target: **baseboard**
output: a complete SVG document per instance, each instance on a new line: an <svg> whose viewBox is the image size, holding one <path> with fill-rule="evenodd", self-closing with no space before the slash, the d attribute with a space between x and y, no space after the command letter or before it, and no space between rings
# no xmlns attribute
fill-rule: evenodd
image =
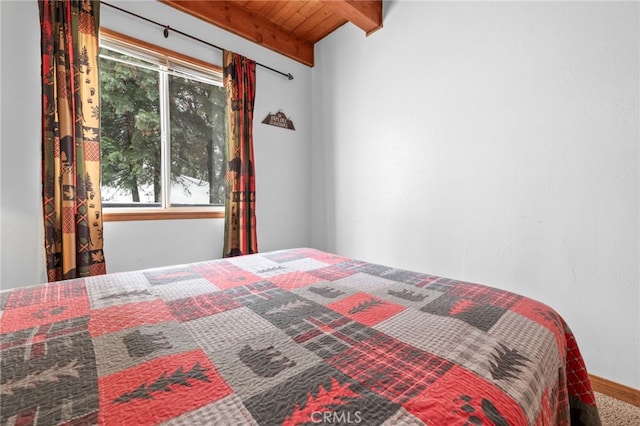
<svg viewBox="0 0 640 426"><path fill-rule="evenodd" d="M603 378L590 374L589 376L593 390L606 395L623 401L640 408L640 390L629 387Z"/></svg>

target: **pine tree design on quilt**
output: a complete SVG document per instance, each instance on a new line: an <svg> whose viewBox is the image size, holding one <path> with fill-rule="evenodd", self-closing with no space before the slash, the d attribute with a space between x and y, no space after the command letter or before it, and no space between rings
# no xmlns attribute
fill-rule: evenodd
<svg viewBox="0 0 640 426"><path fill-rule="evenodd" d="M99 300L103 300L116 299L124 298L134 296L150 295L151 293L147 290L132 290L134 291L129 291L107 295L100 297Z"/></svg>
<svg viewBox="0 0 640 426"><path fill-rule="evenodd" d="M349 310L349 314L354 314L363 312L373 307L385 304L384 302L376 299L369 299L371 300L364 301Z"/></svg>
<svg viewBox="0 0 640 426"><path fill-rule="evenodd" d="M81 366L78 359L74 359L65 365L57 365L43 371L36 371L19 380L13 382L9 382L4 385L0 394L5 395L13 395L17 390L24 389L36 389L44 383L54 383L59 382L61 377L66 376L76 378L76 379L80 377L80 370Z"/></svg>
<svg viewBox="0 0 640 426"><path fill-rule="evenodd" d="M336 378L332 377L330 383L326 386L321 384L316 393L308 393L306 401L296 405L290 415L286 418L282 424L284 426L304 425L309 424L319 423L318 419L322 419L322 414L326 412L333 413L341 413L340 408L345 406L354 401L362 397L351 390L349 383L340 384Z"/></svg>
<svg viewBox="0 0 640 426"><path fill-rule="evenodd" d="M511 349L500 343L500 348L497 348L497 352L494 356L494 362L490 362L492 367L491 372L492 377L496 380L501 380L505 379L516 378L518 373L521 371L519 367L525 366L530 360L526 357L518 353L517 349Z"/></svg>
<svg viewBox="0 0 640 426"><path fill-rule="evenodd" d="M459 315L468 312L478 305L478 304L468 299L459 299L451 306L450 310L450 314L453 316Z"/></svg>
<svg viewBox="0 0 640 426"><path fill-rule="evenodd" d="M138 399L153 399L153 394L160 392L169 392L172 390L171 386L182 386L191 387L192 385L188 380L196 380L204 382L212 382L205 373L209 370L201 367L198 361L189 371L185 373L182 366L168 377L166 371L152 384L148 386L146 383L141 384L138 388L115 399L114 402L121 403L126 403Z"/></svg>
<svg viewBox="0 0 640 426"><path fill-rule="evenodd" d="M282 314L286 314L293 311L303 308L308 308L309 304L305 301L301 299L296 299L292 301L287 301L277 307L271 309L265 312L266 315Z"/></svg>

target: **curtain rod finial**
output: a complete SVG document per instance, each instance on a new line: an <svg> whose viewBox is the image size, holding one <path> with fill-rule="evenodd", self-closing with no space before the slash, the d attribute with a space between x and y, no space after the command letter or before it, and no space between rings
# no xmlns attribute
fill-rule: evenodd
<svg viewBox="0 0 640 426"><path fill-rule="evenodd" d="M290 73L289 72L287 76L288 80L293 80L294 78L294 76Z"/></svg>

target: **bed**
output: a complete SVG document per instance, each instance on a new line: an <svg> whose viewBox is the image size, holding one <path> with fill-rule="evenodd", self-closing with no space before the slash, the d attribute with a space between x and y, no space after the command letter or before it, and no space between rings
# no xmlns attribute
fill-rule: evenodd
<svg viewBox="0 0 640 426"><path fill-rule="evenodd" d="M51 283L0 291L1 321L0 417L2 425L100 425L301 425L334 424L388 425L535 425L600 424L592 387L575 339L563 318L550 307L525 297L490 287L360 261L308 248L293 249Z"/></svg>

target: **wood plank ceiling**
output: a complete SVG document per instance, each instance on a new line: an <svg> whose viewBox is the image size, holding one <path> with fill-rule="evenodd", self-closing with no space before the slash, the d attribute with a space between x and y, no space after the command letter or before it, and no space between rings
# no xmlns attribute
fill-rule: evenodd
<svg viewBox="0 0 640 426"><path fill-rule="evenodd" d="M287 0L283 1L265 0L217 0L213 1L191 0L159 0L162 2L240 36L309 66L314 66L314 44L349 21L360 28L368 35L382 27L382 0Z"/></svg>

